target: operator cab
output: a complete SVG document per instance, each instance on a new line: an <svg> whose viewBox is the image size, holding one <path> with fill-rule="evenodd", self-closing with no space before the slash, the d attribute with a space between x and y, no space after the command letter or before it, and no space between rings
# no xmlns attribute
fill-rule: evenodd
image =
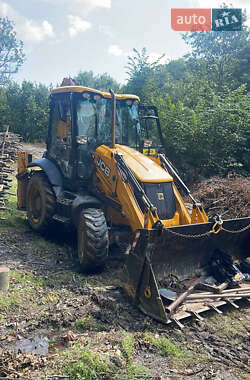
<svg viewBox="0 0 250 380"><path fill-rule="evenodd" d="M113 103L110 93L100 91L80 86L64 86L56 89L52 91L50 105L50 121L46 155L57 164L66 180L72 181L72 179L88 180L92 174L93 168L93 159L92 155L98 146L103 145L111 146L112 138L112 117ZM140 106L140 99L134 95L120 94L116 96L116 108L115 141L117 144L126 145L150 156L155 156L160 146L162 146L162 138L157 111L155 107Z"/></svg>
<svg viewBox="0 0 250 380"><path fill-rule="evenodd" d="M156 157L158 153L162 153L164 149L163 138L159 120L158 112L156 107L152 106L140 105L139 110L140 130L141 128L140 137L140 142L141 140L139 151L145 155L153 157Z"/></svg>

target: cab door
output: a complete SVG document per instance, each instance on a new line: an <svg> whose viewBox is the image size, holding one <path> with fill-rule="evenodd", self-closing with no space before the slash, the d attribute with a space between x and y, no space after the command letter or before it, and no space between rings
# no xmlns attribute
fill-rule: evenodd
<svg viewBox="0 0 250 380"><path fill-rule="evenodd" d="M139 105L139 115L141 130L141 141L140 152L150 157L157 157L157 153L164 151L164 143L161 129L159 119L157 108L155 106Z"/></svg>
<svg viewBox="0 0 250 380"><path fill-rule="evenodd" d="M74 164L72 150L72 126L71 103L70 94L58 94L52 96L51 102L50 125L49 137L48 146L48 154L51 159L54 160L59 167L65 179L71 179L73 175Z"/></svg>

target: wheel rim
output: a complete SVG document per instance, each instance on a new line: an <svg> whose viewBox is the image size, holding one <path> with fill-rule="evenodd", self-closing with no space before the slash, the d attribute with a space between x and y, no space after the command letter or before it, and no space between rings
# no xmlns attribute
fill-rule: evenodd
<svg viewBox="0 0 250 380"><path fill-rule="evenodd" d="M29 202L29 207L32 220L35 223L39 223L42 213L42 201L40 192L38 187L37 186L33 186L30 193Z"/></svg>

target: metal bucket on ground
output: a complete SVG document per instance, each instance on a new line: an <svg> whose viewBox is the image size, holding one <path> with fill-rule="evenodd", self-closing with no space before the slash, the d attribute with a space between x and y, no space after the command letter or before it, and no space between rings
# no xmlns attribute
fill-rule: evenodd
<svg viewBox="0 0 250 380"><path fill-rule="evenodd" d="M216 249L229 254L236 259L242 259L249 256L250 246L250 217L246 218L228 220L224 221L222 226L217 226L213 223L204 223L173 227L165 228L161 230L155 229L150 230L146 229L141 229L137 231L134 243L131 248L126 260L122 277L122 285L126 292L133 301L144 313L162 322L168 323L170 319L169 315L166 311L161 289L168 288L170 283L175 281L179 284L186 280L192 279L206 273L211 259Z"/></svg>

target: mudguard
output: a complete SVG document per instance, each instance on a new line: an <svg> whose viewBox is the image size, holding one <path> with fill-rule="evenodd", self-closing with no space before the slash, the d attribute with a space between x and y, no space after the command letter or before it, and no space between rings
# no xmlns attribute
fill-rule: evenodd
<svg viewBox="0 0 250 380"><path fill-rule="evenodd" d="M44 171L48 178L53 188L56 195L57 197L60 193L62 188L63 182L62 174L60 172L56 165L50 160L46 158L40 158L28 164L27 168L35 167L39 167Z"/></svg>
<svg viewBox="0 0 250 380"><path fill-rule="evenodd" d="M122 285L126 292L139 307L143 312L160 321L168 323L169 317L166 313L161 295L161 290L166 287L168 288L169 281L175 280L180 281L190 279L198 275L199 276L203 269L206 269L213 254L216 248L226 252L235 258L243 259L249 256L250 238L250 217L245 218L228 220L223 222L223 227L217 234L212 231L214 223L204 223L173 227L165 228L162 230L152 229L154 230L142 229L138 230L133 244L127 257L122 276Z"/></svg>
<svg viewBox="0 0 250 380"><path fill-rule="evenodd" d="M99 200L95 197L91 195L85 194L87 195L77 195L72 204L72 218L73 222L76 227L78 226L79 217L80 213L83 208L89 208L91 207L102 208L102 204L100 200Z"/></svg>

